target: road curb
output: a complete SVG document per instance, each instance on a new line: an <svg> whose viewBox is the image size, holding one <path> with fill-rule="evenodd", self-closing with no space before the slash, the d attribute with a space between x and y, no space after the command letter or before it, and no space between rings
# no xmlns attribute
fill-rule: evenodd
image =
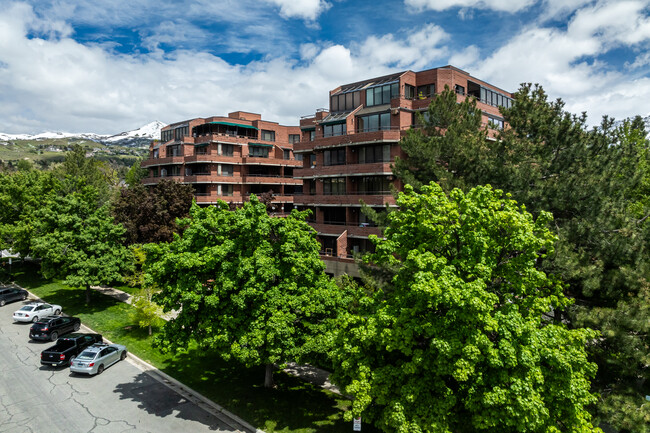
<svg viewBox="0 0 650 433"><path fill-rule="evenodd" d="M126 360L153 378L171 389L175 392L197 405L207 412L213 414L220 420L235 430L235 433L266 433L258 429L211 400L148 363L129 351ZM81 329L90 333L100 333L82 324ZM25 288L31 297L39 301L46 302ZM109 339L103 337L104 341L113 344Z"/></svg>

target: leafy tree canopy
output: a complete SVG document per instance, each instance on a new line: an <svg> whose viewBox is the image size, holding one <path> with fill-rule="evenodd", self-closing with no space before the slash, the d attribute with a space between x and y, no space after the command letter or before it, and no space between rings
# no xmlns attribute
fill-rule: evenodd
<svg viewBox="0 0 650 433"><path fill-rule="evenodd" d="M418 194L409 186L396 198L399 210L388 214L384 240L373 236L377 251L365 259L378 267L388 266L395 271L390 281L381 289L377 288L361 303L359 314L349 314L338 337L334 355L337 366L333 377L354 399L349 417L362 415L386 431L406 432L579 432L594 431L585 407L595 401L589 385L597 367L588 361L584 345L595 338L596 333L586 329L571 329L544 316L546 312L569 305L559 283L537 268L538 261L553 250L555 239L548 229L550 214L542 212L536 220L521 206L500 191L478 186L466 194L455 188L448 197L437 184L431 183Z"/></svg>
<svg viewBox="0 0 650 433"><path fill-rule="evenodd" d="M180 221L183 232L182 236L176 235L170 244L145 244L147 260L145 269L149 276L148 284L156 284L162 291L153 298L165 311L178 310L178 316L166 323L157 342L164 351L187 347L190 340L196 340L201 346L219 349L225 359L233 358L248 366L267 365L267 386L271 385L270 364L303 360L315 352L326 351L329 346L322 337L332 324L344 299L342 292L324 272L324 265L318 254L320 248L313 230L305 221L306 213L294 210L287 218L275 218L268 215L265 206L252 194L251 200L238 209L230 210L224 201L213 207L201 208L194 204L190 212L190 218Z"/></svg>
<svg viewBox="0 0 650 433"><path fill-rule="evenodd" d="M126 229L125 244L141 244L155 242L170 242L173 238L173 234L178 232L179 228L176 224L176 219L187 217L194 197L191 185L186 185L170 180L165 179L152 187L146 187L139 183L134 184L120 190L120 194L113 203L113 213L117 222L121 223Z"/></svg>

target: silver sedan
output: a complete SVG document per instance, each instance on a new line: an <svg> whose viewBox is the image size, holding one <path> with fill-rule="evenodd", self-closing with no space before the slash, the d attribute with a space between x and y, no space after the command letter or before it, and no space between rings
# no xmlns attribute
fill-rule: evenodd
<svg viewBox="0 0 650 433"><path fill-rule="evenodd" d="M126 358L127 354L127 350L125 346L117 344L108 344L98 343L87 348L75 358L70 367L70 371L74 373L82 373L91 375L100 374L111 365Z"/></svg>

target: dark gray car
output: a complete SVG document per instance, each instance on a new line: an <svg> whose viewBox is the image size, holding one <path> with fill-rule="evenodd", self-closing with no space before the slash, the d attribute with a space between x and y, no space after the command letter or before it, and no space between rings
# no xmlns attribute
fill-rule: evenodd
<svg viewBox="0 0 650 433"><path fill-rule="evenodd" d="M23 301L27 299L28 295L28 291L18 288L12 287L0 286L0 307L4 306L6 303L21 300Z"/></svg>

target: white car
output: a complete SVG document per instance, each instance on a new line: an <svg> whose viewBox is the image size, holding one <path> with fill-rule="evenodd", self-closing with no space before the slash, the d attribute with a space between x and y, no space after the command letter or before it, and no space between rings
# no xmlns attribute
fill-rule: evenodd
<svg viewBox="0 0 650 433"><path fill-rule="evenodd" d="M99 375L107 368L118 361L123 360L127 357L127 350L124 345L114 344L97 343L87 348L70 363L70 369L71 373L82 373L90 375Z"/></svg>
<svg viewBox="0 0 650 433"><path fill-rule="evenodd" d="M20 322L35 322L50 315L57 315L61 314L62 306L38 302L34 303L31 303L22 307L13 314L13 320Z"/></svg>

